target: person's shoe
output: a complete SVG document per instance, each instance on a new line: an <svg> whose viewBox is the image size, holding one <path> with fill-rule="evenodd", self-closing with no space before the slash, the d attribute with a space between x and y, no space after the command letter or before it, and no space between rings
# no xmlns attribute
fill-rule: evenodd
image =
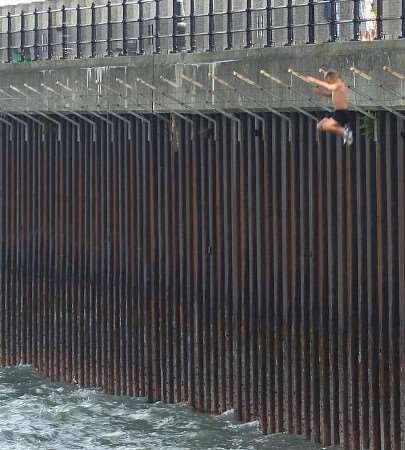
<svg viewBox="0 0 405 450"><path fill-rule="evenodd" d="M348 138L347 133L348 135L347 130L345 127L344 132L344 133L342 137L343 137L343 142L345 146L347 143L347 136Z"/></svg>
<svg viewBox="0 0 405 450"><path fill-rule="evenodd" d="M345 129L344 139L344 143L348 145L350 147L353 143L353 133L350 127L346 126Z"/></svg>

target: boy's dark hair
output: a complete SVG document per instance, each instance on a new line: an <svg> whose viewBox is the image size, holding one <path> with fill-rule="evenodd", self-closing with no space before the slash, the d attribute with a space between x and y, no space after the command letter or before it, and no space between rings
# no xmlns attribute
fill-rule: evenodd
<svg viewBox="0 0 405 450"><path fill-rule="evenodd" d="M325 79L329 77L330 76L339 78L339 74L337 70L333 69L329 69L325 74Z"/></svg>

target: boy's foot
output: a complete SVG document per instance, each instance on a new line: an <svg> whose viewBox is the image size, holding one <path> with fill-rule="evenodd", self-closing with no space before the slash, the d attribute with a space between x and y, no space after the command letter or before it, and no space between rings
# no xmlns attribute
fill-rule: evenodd
<svg viewBox="0 0 405 450"><path fill-rule="evenodd" d="M344 131L343 140L345 145L351 146L353 143L353 134L351 129L347 126L345 126Z"/></svg>

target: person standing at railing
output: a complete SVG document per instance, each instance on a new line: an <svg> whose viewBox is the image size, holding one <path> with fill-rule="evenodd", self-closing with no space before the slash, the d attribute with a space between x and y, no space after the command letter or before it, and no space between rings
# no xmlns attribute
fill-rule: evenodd
<svg viewBox="0 0 405 450"><path fill-rule="evenodd" d="M339 0L332 1L330 0L324 4L324 16L326 20L329 24L331 24L334 17L336 24L336 38L339 39L340 35L340 23L339 25L340 17L340 7ZM335 13L333 16L333 9L335 9Z"/></svg>
<svg viewBox="0 0 405 450"><path fill-rule="evenodd" d="M366 41L370 41L376 38L376 15L374 9L374 2L371 0L360 0L360 17L361 21L360 30L361 40Z"/></svg>

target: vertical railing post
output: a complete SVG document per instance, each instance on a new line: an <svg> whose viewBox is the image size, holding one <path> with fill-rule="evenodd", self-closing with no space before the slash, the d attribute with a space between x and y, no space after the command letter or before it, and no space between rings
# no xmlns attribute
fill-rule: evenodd
<svg viewBox="0 0 405 450"><path fill-rule="evenodd" d="M337 39L337 9L336 0L330 0L331 13L330 20L330 36L329 41L334 43Z"/></svg>
<svg viewBox="0 0 405 450"><path fill-rule="evenodd" d="M360 10L360 0L354 0L354 4L353 25L353 41L359 41L360 39L360 27L361 23Z"/></svg>
<svg viewBox="0 0 405 450"><path fill-rule="evenodd" d="M139 17L138 22L139 20L139 54L142 55L145 53L144 48L144 19L143 6L143 2L142 0L138 0Z"/></svg>
<svg viewBox="0 0 405 450"><path fill-rule="evenodd" d="M195 0L190 0L190 52L194 52L196 49L196 28L195 7Z"/></svg>
<svg viewBox="0 0 405 450"><path fill-rule="evenodd" d="M155 0L156 5L155 7L156 11L155 22L155 53L158 54L161 52L160 33L160 0Z"/></svg>
<svg viewBox="0 0 405 450"><path fill-rule="evenodd" d="M123 42L122 55L124 56L128 54L128 15L127 4L127 0L122 0L122 30Z"/></svg>
<svg viewBox="0 0 405 450"><path fill-rule="evenodd" d="M47 28L48 38L48 60L52 59L53 55L53 31L52 14L52 10L50 6L48 9L48 24Z"/></svg>
<svg viewBox="0 0 405 450"><path fill-rule="evenodd" d="M310 44L314 44L315 42L315 7L314 0L309 0L308 7L308 43Z"/></svg>
<svg viewBox="0 0 405 450"><path fill-rule="evenodd" d="M9 11L7 14L7 59L10 64L12 61L12 19L11 14Z"/></svg>
<svg viewBox="0 0 405 450"><path fill-rule="evenodd" d="M177 13L178 17L177 24L177 50L180 51L184 51L187 49L186 38L187 28L187 24L185 18L185 14L183 1L182 0L177 2L178 9Z"/></svg>
<svg viewBox="0 0 405 450"><path fill-rule="evenodd" d="M79 59L82 57L82 46L81 48L82 42L82 31L81 24L82 26L81 13L81 8L79 4L78 4L76 8L76 58Z"/></svg>
<svg viewBox="0 0 405 450"><path fill-rule="evenodd" d="M113 56L112 47L112 11L111 0L108 0L106 7L107 9L107 56Z"/></svg>
<svg viewBox="0 0 405 450"><path fill-rule="evenodd" d="M287 7L287 45L292 45L294 42L294 9L293 0L288 0Z"/></svg>
<svg viewBox="0 0 405 450"><path fill-rule="evenodd" d="M173 15L172 16L172 51L173 53L177 53L178 49L177 42L177 24L178 20L177 9L177 0L172 0Z"/></svg>
<svg viewBox="0 0 405 450"><path fill-rule="evenodd" d="M376 39L379 40L383 39L384 35L383 22L383 0L377 0L377 17L376 21L377 27Z"/></svg>
<svg viewBox="0 0 405 450"><path fill-rule="evenodd" d="M66 9L65 5L63 5L61 10L62 20L62 24L61 28L62 32L62 59L66 59L68 55L67 42L67 26L66 24L67 20Z"/></svg>
<svg viewBox="0 0 405 450"><path fill-rule="evenodd" d="M214 18L215 20L214 13L214 0L209 0L208 25L209 25L208 36L209 42L208 51L211 51L210 52L215 50L215 27Z"/></svg>
<svg viewBox="0 0 405 450"><path fill-rule="evenodd" d="M233 47L233 0L228 0L227 3L227 45L226 50L231 50Z"/></svg>
<svg viewBox="0 0 405 450"><path fill-rule="evenodd" d="M253 46L252 35L252 0L247 0L246 15L246 48L250 48Z"/></svg>
<svg viewBox="0 0 405 450"><path fill-rule="evenodd" d="M273 13L272 0L267 0L266 13L266 47L272 47L274 43L273 42Z"/></svg>
<svg viewBox="0 0 405 450"><path fill-rule="evenodd" d="M401 33L400 38L405 38L405 0L402 0L401 17Z"/></svg>
<svg viewBox="0 0 405 450"><path fill-rule="evenodd" d="M23 10L21 11L20 20L20 48L21 54L25 56L25 15Z"/></svg>
<svg viewBox="0 0 405 450"><path fill-rule="evenodd" d="M33 48L34 54L34 58L32 58L36 61L40 59L39 50L39 17L38 10L36 7L33 14L34 16L34 44Z"/></svg>
<svg viewBox="0 0 405 450"><path fill-rule="evenodd" d="M97 35L96 10L96 6L94 2L91 5L91 57L94 58L96 57L97 47Z"/></svg>

